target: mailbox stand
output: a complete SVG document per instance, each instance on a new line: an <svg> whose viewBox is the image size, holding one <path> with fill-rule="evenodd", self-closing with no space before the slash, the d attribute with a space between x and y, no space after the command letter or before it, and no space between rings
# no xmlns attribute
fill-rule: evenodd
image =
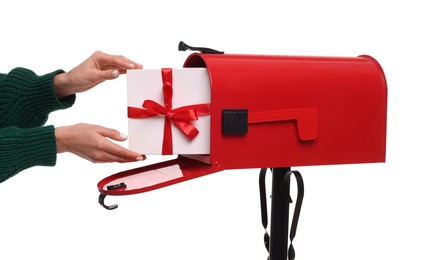
<svg viewBox="0 0 430 260"><path fill-rule="evenodd" d="M283 181L286 176L286 173L290 171L290 168L274 168L272 175L272 185L271 218L270 232L269 255L269 260L285 260L287 259L289 214L289 206L287 202L284 197L285 191L282 189L286 188Z"/></svg>
<svg viewBox="0 0 430 260"><path fill-rule="evenodd" d="M292 243L295 236L296 230L298 223L304 192L304 186L302 177L298 171L291 171L289 167L285 168L273 168L272 171L271 218L270 235L266 232L264 238L265 245L269 253L269 260L294 260L295 256L295 252ZM268 223L265 184L265 175L267 169L263 168L260 173L260 195L262 219L263 226L266 230ZM291 225L291 230L289 230L289 203L293 203L290 196L290 175L295 175L297 182L297 198ZM288 239L290 238L290 246Z"/></svg>

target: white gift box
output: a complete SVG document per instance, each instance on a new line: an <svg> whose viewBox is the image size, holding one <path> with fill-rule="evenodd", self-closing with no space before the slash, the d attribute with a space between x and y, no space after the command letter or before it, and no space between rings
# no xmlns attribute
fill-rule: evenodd
<svg viewBox="0 0 430 260"><path fill-rule="evenodd" d="M207 69L203 68L180 68L176 69L171 69L172 73L172 80L171 84L173 91L172 100L172 110L186 106L201 104L210 104L210 83ZM161 114L145 118L131 118L129 111L128 127L129 141L129 148L142 154L153 155L158 155L163 154L163 139L169 132L165 133L165 120L172 120ZM148 110L142 107L145 100L152 100L165 108L163 89L162 69L142 69L140 70L127 70L127 85L128 107L135 109ZM188 121L200 132L192 139L189 138L171 121L171 131L172 149L171 154L210 154L210 115L198 115L198 120Z"/></svg>

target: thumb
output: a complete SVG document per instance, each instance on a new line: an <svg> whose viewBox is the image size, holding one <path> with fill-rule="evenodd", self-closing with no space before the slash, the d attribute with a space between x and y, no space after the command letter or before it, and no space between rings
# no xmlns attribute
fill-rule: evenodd
<svg viewBox="0 0 430 260"><path fill-rule="evenodd" d="M117 78L120 74L118 70L116 69L111 69L113 70L108 70L108 74L109 78L107 79L113 79Z"/></svg>
<svg viewBox="0 0 430 260"><path fill-rule="evenodd" d="M111 80L117 78L120 74L118 70L119 69L112 69L108 70L99 71L99 73L97 75L101 78L99 79L103 81L106 80Z"/></svg>

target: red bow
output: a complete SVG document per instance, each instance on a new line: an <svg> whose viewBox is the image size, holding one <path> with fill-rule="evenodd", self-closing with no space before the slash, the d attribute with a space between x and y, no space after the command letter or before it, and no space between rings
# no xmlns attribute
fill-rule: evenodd
<svg viewBox="0 0 430 260"><path fill-rule="evenodd" d="M164 131L162 153L164 155L173 154L173 149L171 123L173 121L174 125L180 129L182 133L186 135L191 141L199 132L198 130L190 121L198 120L198 115L208 115L210 112L210 104L199 104L180 107L172 110L172 99L173 95L172 80L172 69L165 68L161 70L162 74L164 102L164 106L161 105L152 100L145 100L142 106L144 108L128 107L128 118L147 118L161 115L165 115Z"/></svg>

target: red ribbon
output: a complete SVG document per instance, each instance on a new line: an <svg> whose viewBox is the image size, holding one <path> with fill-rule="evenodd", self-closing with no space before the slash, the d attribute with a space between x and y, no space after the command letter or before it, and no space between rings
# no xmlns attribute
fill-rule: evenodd
<svg viewBox="0 0 430 260"><path fill-rule="evenodd" d="M173 153L173 148L171 124L172 121L176 127L191 140L200 132L198 130L190 121L198 120L198 115L210 115L210 104L206 103L180 107L172 110L172 99L173 95L172 80L172 69L168 68L161 69L163 85L164 105L163 106L152 100L144 100L142 107L144 108L128 107L128 118L148 118L161 115L165 115L164 127L164 131L162 153L164 155L168 155Z"/></svg>

